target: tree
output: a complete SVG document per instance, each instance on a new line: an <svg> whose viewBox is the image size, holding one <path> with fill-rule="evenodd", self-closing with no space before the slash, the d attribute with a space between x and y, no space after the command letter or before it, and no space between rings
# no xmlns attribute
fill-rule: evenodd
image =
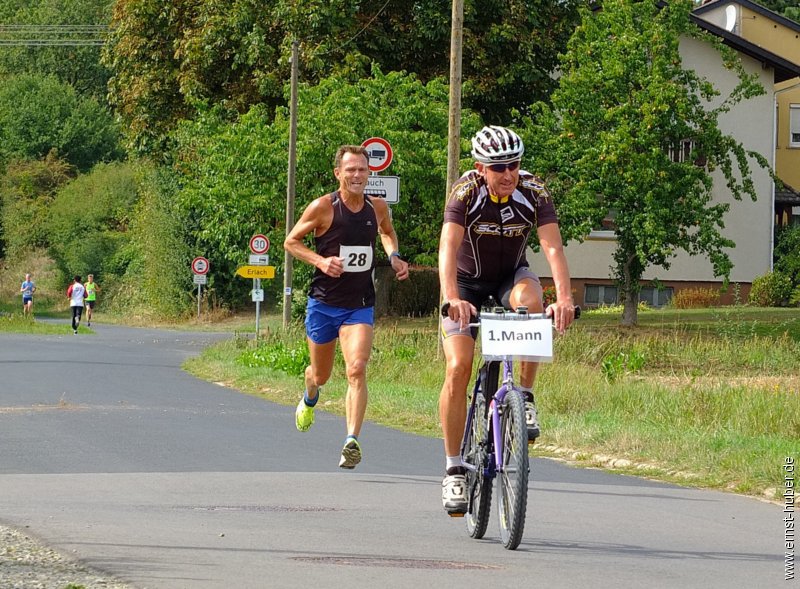
<svg viewBox="0 0 800 589"><path fill-rule="evenodd" d="M166 4L157 0L121 0L115 4L111 41L104 54L104 60L113 73L109 86L110 98L126 127L130 146L139 152L161 155L169 151L168 134L181 120L194 118L198 105L222 105L234 114L243 114L256 104L267 104L267 114L285 103L283 88L290 75L290 44L295 38L301 41L301 78L312 84L333 74L352 81L368 76L373 62L383 70L415 73L423 83L449 75L450 2L443 0L397 0L374 7L343 0L278 0L268 3L252 0L177 0ZM514 109L524 111L535 99L546 99L554 84L549 75L576 22L576 0L467 0L465 8L464 56L464 102L493 122L508 122Z"/></svg>
<svg viewBox="0 0 800 589"><path fill-rule="evenodd" d="M51 76L24 74L8 78L0 87L0 161L14 158L23 159L39 159L44 157L52 150L56 150L61 158L83 171L88 170L95 162L112 160L121 157L117 127L110 113L93 99L80 97L72 87Z"/></svg>
<svg viewBox="0 0 800 589"><path fill-rule="evenodd" d="M5 242L0 249L0 253L7 257L17 257L35 248L45 248L49 243L49 209L59 189L75 177L74 168L51 153L41 161L13 161L7 167L4 175L0 176L0 234Z"/></svg>
<svg viewBox="0 0 800 589"><path fill-rule="evenodd" d="M800 22L800 8L797 4L797 0L755 0L756 3L774 12L775 12L795 21Z"/></svg>
<svg viewBox="0 0 800 589"><path fill-rule="evenodd" d="M317 85L302 85L299 92L298 129L297 210L337 187L332 169L335 150L340 144L359 144L371 136L382 136L392 144L395 154L390 173L402 177L400 203L391 208L404 255L418 263L435 264L445 185L448 89L438 80L423 84L414 76L397 73L382 74L376 67L372 76L352 84L340 77L327 78ZM232 124L218 108L207 111L195 121L183 123L177 134L178 153L175 165L182 175L183 188L178 199L184 205L196 253L212 253L211 280L220 293L232 296L233 290L223 290L245 255L249 236L263 231L277 244L284 236L289 114L283 107L273 116L262 107L255 107ZM464 128L477 129L481 125L475 113L464 112Z"/></svg>
<svg viewBox="0 0 800 589"><path fill-rule="evenodd" d="M549 170L553 177L553 187L563 198L560 210L568 237L580 238L612 216L617 244L612 267L624 299L623 324L634 325L637 319L639 281L648 265L668 268L676 250L709 257L716 275L728 278L732 265L725 250L736 245L720 233L729 203L713 202L711 170L721 170L733 198L756 197L750 174L748 157L767 167L765 160L719 130L717 118L739 101L764 93L755 76L747 75L733 51L690 24L691 1L676 0L662 5L658 0L607 0L600 11L582 10L582 23L570 41L562 63L559 87L553 96L553 110L539 104L540 123L535 128L531 152L540 155L537 169ZM724 55L725 65L736 73L739 83L723 101L711 83L682 67L678 41L682 35L700 38L713 45ZM691 149L684 161L673 161L672 153Z"/></svg>
<svg viewBox="0 0 800 589"><path fill-rule="evenodd" d="M121 274L125 268L115 257L128 240L127 236L132 210L139 197L135 169L131 164L114 162L110 164L97 164L90 173L81 175L59 189L49 209L48 229L49 235L49 252L65 276L94 274L101 283L110 274Z"/></svg>
<svg viewBox="0 0 800 589"><path fill-rule="evenodd" d="M105 105L109 72L100 62L101 46L61 45L7 45L0 50L0 78L23 74L53 75L61 82L71 85L80 96L91 97ZM113 0L0 0L0 23L7 25L33 25L63 28L46 32L41 28L38 33L14 33L7 31L3 34L3 39L12 40L23 38L56 39L85 39L86 35L67 31L66 26L85 25L108 25L110 21L110 10ZM100 38L97 33L91 33L96 38Z"/></svg>

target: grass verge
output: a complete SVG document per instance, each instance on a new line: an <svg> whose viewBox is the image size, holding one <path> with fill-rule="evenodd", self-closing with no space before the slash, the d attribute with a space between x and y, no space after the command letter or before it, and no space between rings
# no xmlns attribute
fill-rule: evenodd
<svg viewBox="0 0 800 589"><path fill-rule="evenodd" d="M569 333L556 339L556 362L542 366L536 388L544 434L534 450L535 454L566 457L575 462L687 484L771 498L783 483L783 460L800 454L800 310L739 308L696 311L648 311L640 314L640 326L631 330L619 327L619 313L589 312ZM370 392L367 419L406 431L439 437L438 394L443 379L443 360L437 357L436 323L433 319L379 323L368 372ZM295 405L302 389L302 371L308 359L301 326L282 331L273 321L258 345L241 336L213 347L185 364L191 373L279 403ZM333 377L323 390L322 409L343 415L346 384L342 359L337 355Z"/></svg>

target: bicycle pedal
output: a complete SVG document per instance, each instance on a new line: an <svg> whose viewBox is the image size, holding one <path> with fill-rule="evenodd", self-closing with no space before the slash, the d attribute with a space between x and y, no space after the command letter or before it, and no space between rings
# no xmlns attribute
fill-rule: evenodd
<svg viewBox="0 0 800 589"><path fill-rule="evenodd" d="M452 518L463 518L465 515L465 513L461 512L448 512L448 515Z"/></svg>

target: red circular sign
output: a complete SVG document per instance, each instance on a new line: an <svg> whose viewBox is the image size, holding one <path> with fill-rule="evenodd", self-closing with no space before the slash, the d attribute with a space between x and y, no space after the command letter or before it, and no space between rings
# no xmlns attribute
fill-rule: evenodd
<svg viewBox="0 0 800 589"><path fill-rule="evenodd" d="M192 270L194 274L204 275L207 274L210 268L210 262L204 257L195 257L191 264Z"/></svg>
<svg viewBox="0 0 800 589"><path fill-rule="evenodd" d="M388 168L392 161L393 157L393 152L389 142L382 138L374 137L363 141L362 146L366 148L369 155L368 167L373 172L380 172Z"/></svg>
<svg viewBox="0 0 800 589"><path fill-rule="evenodd" d="M265 254L269 250L270 244L269 239L265 235L261 234L256 234L250 239L249 246L252 253L257 254Z"/></svg>

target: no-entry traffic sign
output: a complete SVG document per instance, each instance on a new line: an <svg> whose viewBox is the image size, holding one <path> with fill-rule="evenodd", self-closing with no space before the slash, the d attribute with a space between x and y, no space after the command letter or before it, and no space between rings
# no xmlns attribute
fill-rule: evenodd
<svg viewBox="0 0 800 589"><path fill-rule="evenodd" d="M379 137L374 137L363 141L362 146L367 150L369 157L368 166L371 172L380 172L388 168L392 161L393 155L392 149L388 141Z"/></svg>
<svg viewBox="0 0 800 589"><path fill-rule="evenodd" d="M195 257L191 263L191 267L194 274L203 275L207 274L210 268L210 264L208 260L204 257Z"/></svg>

